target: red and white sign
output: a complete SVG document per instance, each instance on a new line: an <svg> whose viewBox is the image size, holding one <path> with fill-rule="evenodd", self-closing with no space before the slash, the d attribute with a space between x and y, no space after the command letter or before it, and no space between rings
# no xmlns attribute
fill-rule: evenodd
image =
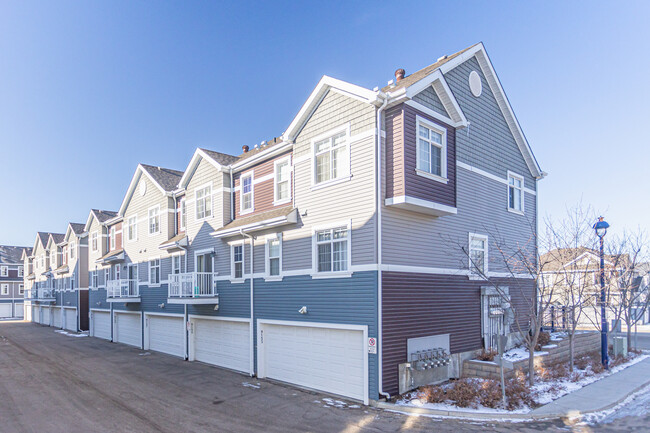
<svg viewBox="0 0 650 433"><path fill-rule="evenodd" d="M368 353L371 354L376 354L377 352L377 344L376 338L371 338L373 337L369 338L368 339Z"/></svg>

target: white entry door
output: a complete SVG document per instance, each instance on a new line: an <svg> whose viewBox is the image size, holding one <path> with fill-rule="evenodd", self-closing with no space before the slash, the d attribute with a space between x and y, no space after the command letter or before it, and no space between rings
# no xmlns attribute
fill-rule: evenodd
<svg viewBox="0 0 650 433"><path fill-rule="evenodd" d="M145 345L145 349L161 352L176 356L185 357L185 330L183 317L173 316L149 315L145 315L145 327L146 334Z"/></svg>
<svg viewBox="0 0 650 433"><path fill-rule="evenodd" d="M111 338L111 323L110 312L106 311L97 311L93 310L91 313L91 324L92 336L99 338L110 340Z"/></svg>
<svg viewBox="0 0 650 433"><path fill-rule="evenodd" d="M62 322L61 309L57 307L54 307L52 313L52 326L58 328L62 328Z"/></svg>
<svg viewBox="0 0 650 433"><path fill-rule="evenodd" d="M24 304L22 303L16 303L14 306L14 317L21 318L25 317L24 316Z"/></svg>
<svg viewBox="0 0 650 433"><path fill-rule="evenodd" d="M142 347L142 341L141 318L140 313L127 313L114 311L114 331L113 340L116 342L138 347Z"/></svg>
<svg viewBox="0 0 650 433"><path fill-rule="evenodd" d="M240 321L205 319L196 318L191 318L190 353L190 360L194 360L247 373L250 369L250 338L248 321Z"/></svg>
<svg viewBox="0 0 650 433"><path fill-rule="evenodd" d="M66 308L64 311L65 325L65 329L77 332L77 312L76 308Z"/></svg>
<svg viewBox="0 0 650 433"><path fill-rule="evenodd" d="M0 303L0 318L5 318L12 317L12 304L10 303Z"/></svg>
<svg viewBox="0 0 650 433"><path fill-rule="evenodd" d="M258 339L258 362L259 376L270 378L363 401L367 401L367 352L365 342L365 331L361 329L346 329L326 324L320 324L313 326L307 324L295 325L287 325L260 323Z"/></svg>

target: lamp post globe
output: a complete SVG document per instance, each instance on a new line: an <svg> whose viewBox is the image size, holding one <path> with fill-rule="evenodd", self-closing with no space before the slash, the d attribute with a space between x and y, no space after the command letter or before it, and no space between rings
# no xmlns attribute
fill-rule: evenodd
<svg viewBox="0 0 650 433"><path fill-rule="evenodd" d="M604 244L603 239L607 232L609 225L602 216L598 220L593 227L599 239L600 253L600 281L601 291L600 295L601 313L601 360L605 369L608 369L608 328L606 313L606 298L604 264Z"/></svg>

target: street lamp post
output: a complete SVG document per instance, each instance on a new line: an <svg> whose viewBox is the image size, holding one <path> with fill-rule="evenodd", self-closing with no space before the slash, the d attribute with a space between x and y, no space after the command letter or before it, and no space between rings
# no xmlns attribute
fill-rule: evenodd
<svg viewBox="0 0 650 433"><path fill-rule="evenodd" d="M599 217L598 222L595 223L593 227L599 239L600 245L600 280L601 292L600 296L601 310L601 361L605 369L608 369L608 340L607 336L608 330L608 325L606 317L606 300L605 283L604 260L604 246L603 239L607 232L609 224L605 222L603 217Z"/></svg>

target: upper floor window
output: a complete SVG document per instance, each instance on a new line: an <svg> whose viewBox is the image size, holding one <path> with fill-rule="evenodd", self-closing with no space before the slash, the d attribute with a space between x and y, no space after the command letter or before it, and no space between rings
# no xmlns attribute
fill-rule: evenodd
<svg viewBox="0 0 650 433"><path fill-rule="evenodd" d="M317 248L316 250L317 268L318 272L332 272L347 271L348 267L349 257L348 253L349 249L349 244L348 227L337 227L335 228L316 231L315 235Z"/></svg>
<svg viewBox="0 0 650 433"><path fill-rule="evenodd" d="M18 277L23 277L24 275L24 270L23 266L19 266L18 269Z"/></svg>
<svg viewBox="0 0 650 433"><path fill-rule="evenodd" d="M291 167L289 157L275 162L275 174L274 197L275 204L287 203L290 199L290 185Z"/></svg>
<svg viewBox="0 0 650 433"><path fill-rule="evenodd" d="M418 173L433 179L446 182L447 178L447 156L446 129L429 122L418 116L416 121L417 133L417 155L416 168Z"/></svg>
<svg viewBox="0 0 650 433"><path fill-rule="evenodd" d="M98 286L98 271L94 270L95 271L90 271L90 287L95 288L99 287Z"/></svg>
<svg viewBox="0 0 650 433"><path fill-rule="evenodd" d="M9 276L8 275L8 268L7 266L4 266L0 267L0 276L5 277Z"/></svg>
<svg viewBox="0 0 650 433"><path fill-rule="evenodd" d="M196 208L196 219L201 220L212 216L212 205L211 184L202 188L196 190L195 194Z"/></svg>
<svg viewBox="0 0 650 433"><path fill-rule="evenodd" d="M524 208L523 197L523 187L524 181L523 177L514 173L508 172L508 210L513 211L519 213L523 213Z"/></svg>
<svg viewBox="0 0 650 433"><path fill-rule="evenodd" d="M68 263L68 259L67 246L63 246L65 247L62 247L61 256L61 264L63 265ZM56 254L55 255L56 257Z"/></svg>
<svg viewBox="0 0 650 433"><path fill-rule="evenodd" d="M281 270L281 256L282 234L270 236L266 240L266 255L267 259L266 264L266 275L272 277L276 276L280 276Z"/></svg>
<svg viewBox="0 0 650 433"><path fill-rule="evenodd" d="M110 249L113 250L116 248L116 228L115 226L111 226L109 230L109 239Z"/></svg>
<svg viewBox="0 0 650 433"><path fill-rule="evenodd" d="M181 273L181 262L182 256L180 255L175 255L171 257L172 261L172 274L177 274Z"/></svg>
<svg viewBox="0 0 650 433"><path fill-rule="evenodd" d="M75 259L76 244L74 242L70 244L70 258L71 260Z"/></svg>
<svg viewBox="0 0 650 433"><path fill-rule="evenodd" d="M19 295L24 295L24 284L19 284Z"/></svg>
<svg viewBox="0 0 650 433"><path fill-rule="evenodd" d="M239 244L241 245L236 245L232 246L232 272L233 278L238 279L243 278L244 272L244 248L243 244Z"/></svg>
<svg viewBox="0 0 650 433"><path fill-rule="evenodd" d="M187 222L186 202L185 198L184 198L180 200L179 207L179 214L180 230L185 230Z"/></svg>
<svg viewBox="0 0 650 433"><path fill-rule="evenodd" d="M469 265L471 274L483 276L487 273L488 241L487 236L470 233L469 238Z"/></svg>
<svg viewBox="0 0 650 433"><path fill-rule="evenodd" d="M91 247L93 252L99 251L98 250L98 234L96 231L91 234Z"/></svg>
<svg viewBox="0 0 650 433"><path fill-rule="evenodd" d="M252 173L241 176L241 208L240 213L244 213L253 210L253 174Z"/></svg>
<svg viewBox="0 0 650 433"><path fill-rule="evenodd" d="M126 237L128 241L135 241L137 238L137 215L128 218L126 228Z"/></svg>
<svg viewBox="0 0 650 433"><path fill-rule="evenodd" d="M149 261L149 285L156 285L160 284L160 259L156 259Z"/></svg>
<svg viewBox="0 0 650 433"><path fill-rule="evenodd" d="M9 293L9 285L7 284L2 284L1 286L1 290L0 294L4 296L8 295Z"/></svg>
<svg viewBox="0 0 650 433"><path fill-rule="evenodd" d="M160 224L159 207L155 207L150 209L149 209L148 213L149 217L149 235L160 233Z"/></svg>
<svg viewBox="0 0 650 433"><path fill-rule="evenodd" d="M314 162L314 184L319 184L338 179L350 176L350 152L348 147L347 130L333 134L326 138L320 139L313 142Z"/></svg>

